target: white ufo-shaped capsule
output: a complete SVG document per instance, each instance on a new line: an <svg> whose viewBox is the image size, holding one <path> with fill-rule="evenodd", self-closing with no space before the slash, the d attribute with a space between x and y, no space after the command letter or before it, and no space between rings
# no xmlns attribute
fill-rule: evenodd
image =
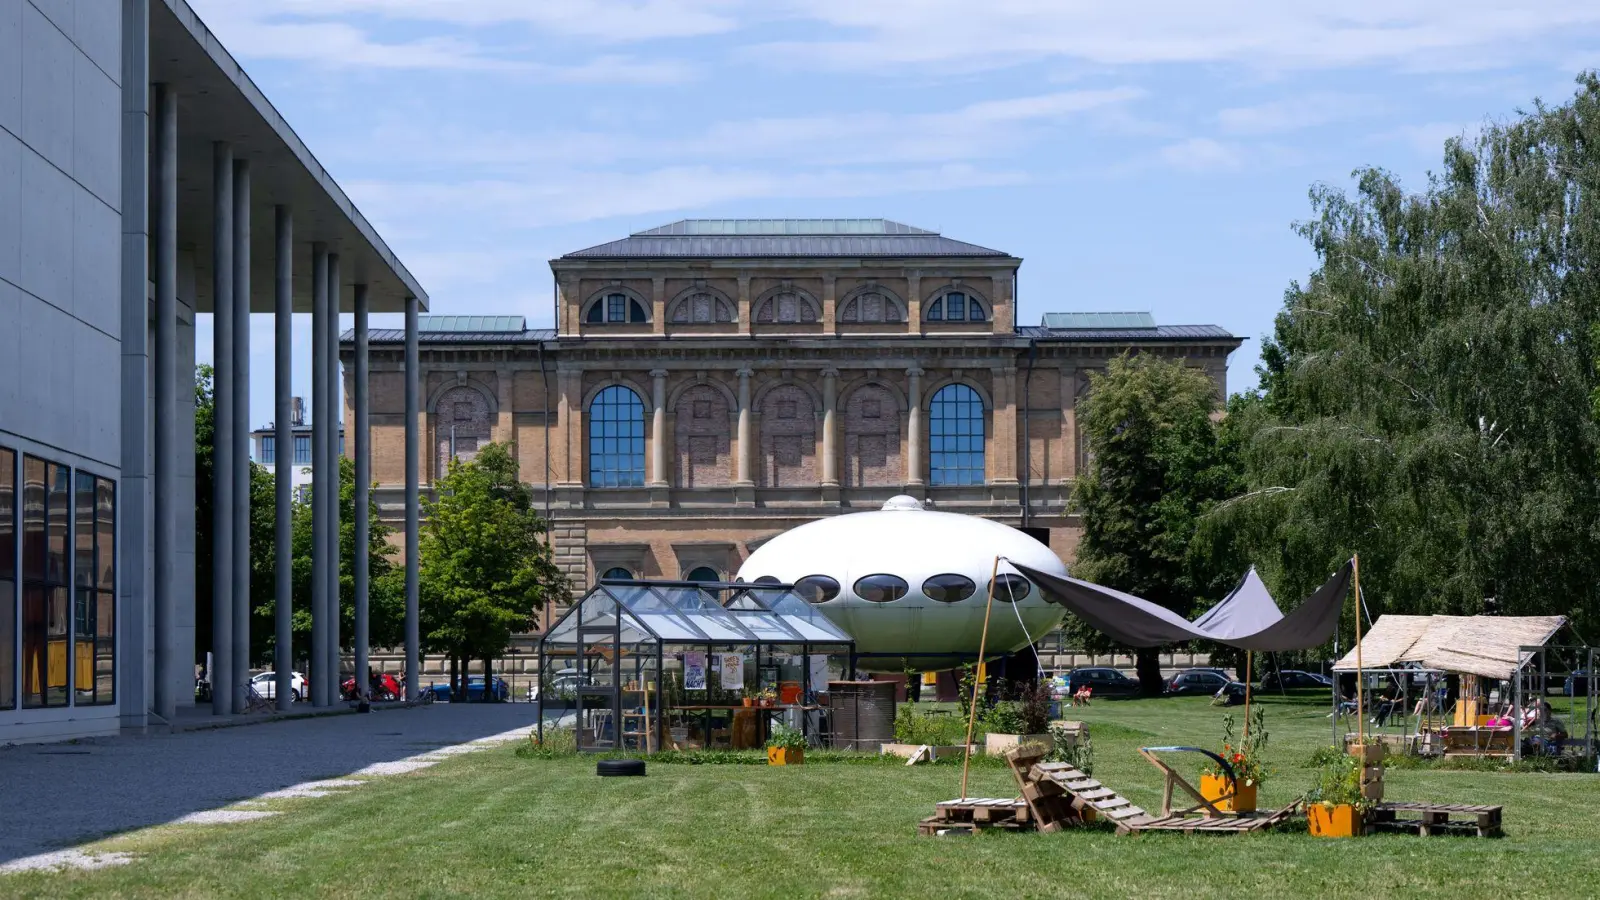
<svg viewBox="0 0 1600 900"><path fill-rule="evenodd" d="M1016 528L981 517L925 510L913 497L898 496L887 501L881 510L843 515L808 523L770 539L750 555L737 575L743 581L771 580L795 584L799 593L855 638L859 669L870 671L939 670L973 659L979 651L987 594L996 556L1001 557L986 651L991 658L1020 649L1058 626L1065 610L1044 600L1037 588L1005 562L1012 559L1043 571L1066 574L1064 563L1046 546Z"/></svg>

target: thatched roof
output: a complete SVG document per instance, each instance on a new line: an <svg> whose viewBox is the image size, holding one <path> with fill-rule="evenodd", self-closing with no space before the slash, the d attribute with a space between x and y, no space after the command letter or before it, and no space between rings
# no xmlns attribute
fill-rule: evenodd
<svg viewBox="0 0 1600 900"><path fill-rule="evenodd" d="M1361 661L1364 668L1388 667L1406 663L1416 663L1426 668L1498 679L1510 679L1517 669L1519 647L1544 645L1567 623L1564 616L1505 617L1501 616L1410 616L1386 615L1380 616L1362 640ZM1335 664L1335 671L1355 671L1356 655L1353 649Z"/></svg>

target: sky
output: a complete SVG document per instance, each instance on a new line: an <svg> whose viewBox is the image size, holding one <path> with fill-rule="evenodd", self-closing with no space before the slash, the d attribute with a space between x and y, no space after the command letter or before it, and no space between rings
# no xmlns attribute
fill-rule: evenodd
<svg viewBox="0 0 1600 900"><path fill-rule="evenodd" d="M884 217L1020 256L1019 317L1033 324L1047 311L1149 311L1162 324L1217 324L1248 340L1230 359L1229 391L1253 389L1260 346L1291 282L1305 279L1317 260L1294 226L1312 215L1307 192L1319 182L1349 189L1358 167L1381 166L1419 191L1442 158L1444 141L1510 117L1539 98L1558 104L1573 94L1576 74L1600 66L1600 3L1587 0L754 0L188 0L426 289L433 314L518 314L536 328L552 324L551 258L685 217ZM272 416L271 322L252 322L252 423L263 426ZM295 391L309 396L309 352L297 353ZM211 355L208 316L196 333L201 362ZM309 322L296 320L296 346L309 348Z"/></svg>

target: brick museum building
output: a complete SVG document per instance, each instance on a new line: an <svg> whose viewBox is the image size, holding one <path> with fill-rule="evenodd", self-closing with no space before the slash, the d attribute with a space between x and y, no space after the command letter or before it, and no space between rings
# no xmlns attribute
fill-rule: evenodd
<svg viewBox="0 0 1600 900"><path fill-rule="evenodd" d="M685 220L570 253L551 262L555 289L554 330L527 329L521 316L424 316L419 326L421 471L416 474L425 493L454 456L468 459L485 442L508 442L551 521L556 558L579 592L600 576L729 581L753 548L789 528L820 517L878 508L894 494L917 496L930 508L1047 529L1050 547L1070 562L1080 530L1067 504L1084 455L1074 415L1094 373L1128 351L1178 358L1206 372L1223 394L1228 356L1242 340L1213 325L1158 325L1147 314L1075 310L1072 298L1051 298L1041 324L1019 322L1016 256L892 220ZM404 477L403 332L374 329L370 335L372 470L383 518L400 526ZM351 333L341 345L350 397Z"/></svg>

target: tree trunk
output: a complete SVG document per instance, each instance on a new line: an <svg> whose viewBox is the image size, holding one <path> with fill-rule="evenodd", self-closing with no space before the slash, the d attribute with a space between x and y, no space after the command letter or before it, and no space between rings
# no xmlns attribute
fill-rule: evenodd
<svg viewBox="0 0 1600 900"><path fill-rule="evenodd" d="M1141 695L1147 697L1161 696L1163 692L1163 680L1161 672L1159 649L1147 648L1136 650L1136 671L1140 686Z"/></svg>
<svg viewBox="0 0 1600 900"><path fill-rule="evenodd" d="M449 658L449 695L452 701L459 699L457 695L458 687L460 680L459 657L456 653L452 652Z"/></svg>
<svg viewBox="0 0 1600 900"><path fill-rule="evenodd" d="M484 687L483 698L485 702L490 702L497 699L494 689L492 678L492 660L486 656L483 661Z"/></svg>

